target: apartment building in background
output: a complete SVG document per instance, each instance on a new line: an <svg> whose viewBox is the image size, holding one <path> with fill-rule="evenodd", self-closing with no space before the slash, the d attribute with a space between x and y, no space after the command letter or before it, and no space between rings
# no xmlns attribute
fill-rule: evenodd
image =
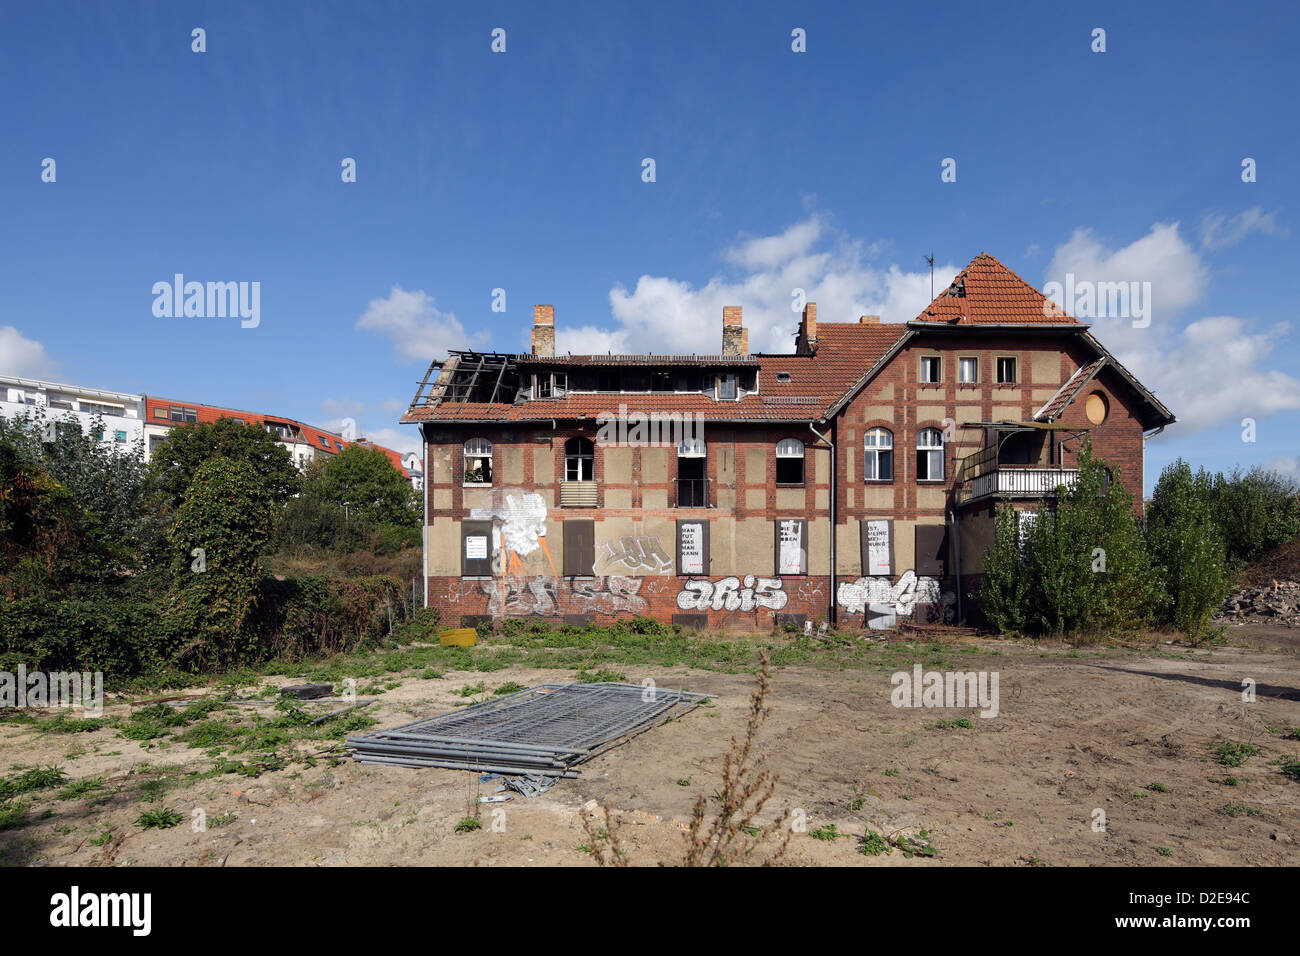
<svg viewBox="0 0 1300 956"><path fill-rule="evenodd" d="M117 448L131 449L144 435L144 396L0 374L0 416L13 419L42 416L47 420L64 420L69 414L78 421L84 431L89 431L96 413L103 419L102 439Z"/></svg>
<svg viewBox="0 0 1300 956"><path fill-rule="evenodd" d="M820 322L814 302L805 307L791 354L749 354L741 307L723 309L720 352L706 355L559 355L554 350L554 307L535 307L531 353L513 354L458 350L432 365L401 422L419 425L425 452L425 590L427 603L461 622L519 617L574 623L643 614L688 627L758 630L830 619L847 626L888 628L899 620L976 618L969 598L994 535L994 504L1007 499L1029 519L1075 479L1078 450L1086 435L1140 504L1145 440L1175 418L1088 330L992 256L981 253L914 321L894 324L865 315L852 322Z"/></svg>

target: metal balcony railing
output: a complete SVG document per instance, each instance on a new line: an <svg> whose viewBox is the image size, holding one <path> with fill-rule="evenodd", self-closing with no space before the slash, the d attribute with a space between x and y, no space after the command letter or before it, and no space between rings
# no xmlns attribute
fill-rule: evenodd
<svg viewBox="0 0 1300 956"><path fill-rule="evenodd" d="M708 478L683 479L674 479L676 489L675 508L708 507Z"/></svg>
<svg viewBox="0 0 1300 956"><path fill-rule="evenodd" d="M1059 486L1072 487L1078 475L1078 469L1054 467L1027 467L999 466L972 479L962 481L958 493L959 501L969 501L987 497L1042 497L1054 495Z"/></svg>

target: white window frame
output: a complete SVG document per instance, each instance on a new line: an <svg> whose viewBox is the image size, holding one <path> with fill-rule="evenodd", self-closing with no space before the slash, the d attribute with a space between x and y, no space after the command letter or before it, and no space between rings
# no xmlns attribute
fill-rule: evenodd
<svg viewBox="0 0 1300 956"><path fill-rule="evenodd" d="M492 486L492 468L493 446L491 441L480 437L475 437L466 441L463 446L463 456L462 479L463 486L476 487ZM487 459L489 473L486 481L470 481L464 479L472 470L470 466L471 461L477 462Z"/></svg>
<svg viewBox="0 0 1300 956"><path fill-rule="evenodd" d="M1008 355L1000 355L995 358L995 377L997 384L1017 384L1019 380L1018 376L1019 370L1018 356ZM1011 364L1011 369L1013 377L1010 379L1002 379L1002 363L1008 360Z"/></svg>
<svg viewBox="0 0 1300 956"><path fill-rule="evenodd" d="M942 383L942 357L937 355L922 355L919 359L919 369L918 371L920 383L926 385ZM932 362L934 363L935 371L935 378L927 378L926 373L927 365Z"/></svg>
<svg viewBox="0 0 1300 956"><path fill-rule="evenodd" d="M944 452L943 433L939 428L927 427L918 431L916 445L918 455L917 482L933 482L940 483L944 481ZM926 473L925 477L920 476L921 453L925 453ZM933 461L938 460L938 475L934 474ZM937 435L937 444L933 443Z"/></svg>
<svg viewBox="0 0 1300 956"><path fill-rule="evenodd" d="M958 384L976 384L979 380L979 358L976 356L960 356L958 359ZM967 363L973 363L973 371L971 379L964 377L964 369Z"/></svg>
<svg viewBox="0 0 1300 956"><path fill-rule="evenodd" d="M887 483L893 481L893 433L883 426L877 426L867 430L864 436L864 463L863 470L864 482L879 483ZM881 477L880 456L882 452L888 452L890 465L888 477Z"/></svg>

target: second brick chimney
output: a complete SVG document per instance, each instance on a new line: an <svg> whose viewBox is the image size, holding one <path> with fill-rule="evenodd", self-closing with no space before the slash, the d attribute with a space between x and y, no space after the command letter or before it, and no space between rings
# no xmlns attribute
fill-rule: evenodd
<svg viewBox="0 0 1300 956"><path fill-rule="evenodd" d="M534 325L532 331L532 352L533 356L553 357L555 353L554 305L534 305Z"/></svg>
<svg viewBox="0 0 1300 956"><path fill-rule="evenodd" d="M816 354L818 341L817 320L817 307L815 303L809 301L805 306L797 335L796 346L796 354L807 355Z"/></svg>
<svg viewBox="0 0 1300 956"><path fill-rule="evenodd" d="M748 355L748 332L743 326L743 315L741 306L724 306L723 317L722 355Z"/></svg>

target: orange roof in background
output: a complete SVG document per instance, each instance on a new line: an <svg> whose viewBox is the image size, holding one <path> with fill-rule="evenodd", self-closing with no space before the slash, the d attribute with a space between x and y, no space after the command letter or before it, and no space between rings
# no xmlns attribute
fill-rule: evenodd
<svg viewBox="0 0 1300 956"><path fill-rule="evenodd" d="M294 438L285 440L308 445L320 451L326 451L335 454L350 445L375 448L383 452L398 470L409 477L409 473L402 463L402 454L394 450L363 439L350 441L335 433L283 416L276 416L185 401L168 400L145 395L146 422L156 425L180 426L185 423L172 421L169 412L171 406L195 410L198 423L213 423L222 418L236 419L248 424L261 426L273 424L290 426L295 431ZM164 419L154 415L156 407L168 410L168 417Z"/></svg>
<svg viewBox="0 0 1300 956"><path fill-rule="evenodd" d="M916 321L968 325L993 324L1082 325L1033 286L988 253L981 253L955 278L949 288L942 293L917 317Z"/></svg>

